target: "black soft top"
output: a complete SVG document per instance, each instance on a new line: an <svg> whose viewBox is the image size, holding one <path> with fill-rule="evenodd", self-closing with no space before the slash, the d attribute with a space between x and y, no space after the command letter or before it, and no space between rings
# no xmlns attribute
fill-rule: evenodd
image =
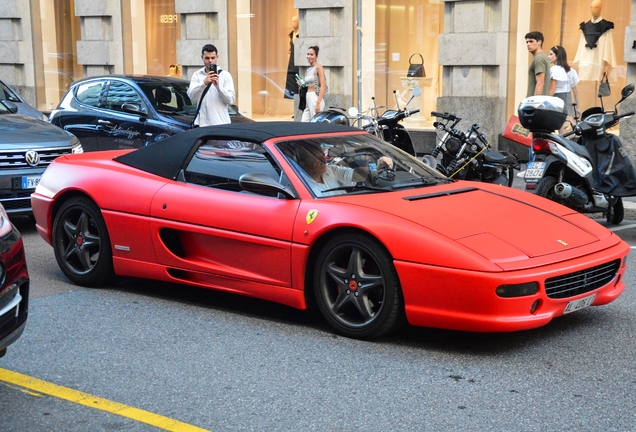
<svg viewBox="0 0 636 432"><path fill-rule="evenodd" d="M327 123L279 122L250 122L197 128L183 132L115 158L114 160L127 165L165 178L176 179L179 173L201 139L236 140L256 143L260 143L273 138L281 138L300 135L335 133L342 132L361 133L361 130L353 127Z"/></svg>

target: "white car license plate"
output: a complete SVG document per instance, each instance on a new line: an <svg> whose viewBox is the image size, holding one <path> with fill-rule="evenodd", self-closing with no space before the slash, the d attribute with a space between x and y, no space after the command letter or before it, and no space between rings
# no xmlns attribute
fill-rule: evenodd
<svg viewBox="0 0 636 432"><path fill-rule="evenodd" d="M42 176L23 176L22 179L22 189L32 189L36 188L40 181L41 177Z"/></svg>
<svg viewBox="0 0 636 432"><path fill-rule="evenodd" d="M545 170L546 162L529 162L526 169L525 175L524 177L526 181L531 180L537 181L538 179L542 178Z"/></svg>
<svg viewBox="0 0 636 432"><path fill-rule="evenodd" d="M563 314L567 314L573 312L574 312L592 305L593 302L597 294L593 294L593 295L569 302L566 306L564 310Z"/></svg>

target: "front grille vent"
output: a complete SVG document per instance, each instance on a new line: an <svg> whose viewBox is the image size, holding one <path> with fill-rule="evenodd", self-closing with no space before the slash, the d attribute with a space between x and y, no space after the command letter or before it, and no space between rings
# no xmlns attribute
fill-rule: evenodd
<svg viewBox="0 0 636 432"><path fill-rule="evenodd" d="M546 280L545 285L546 293L549 298L558 299L572 297L592 291L605 285L611 281L617 274L620 264L620 260L616 260L611 262L580 271L552 278Z"/></svg>
<svg viewBox="0 0 636 432"><path fill-rule="evenodd" d="M31 166L27 164L25 155L27 151L25 148L24 150L10 150L4 151L0 150L0 169L19 169ZM70 154L72 151L71 147L59 147L55 148L33 148L40 156L40 161L37 167L46 167L55 159L61 155Z"/></svg>

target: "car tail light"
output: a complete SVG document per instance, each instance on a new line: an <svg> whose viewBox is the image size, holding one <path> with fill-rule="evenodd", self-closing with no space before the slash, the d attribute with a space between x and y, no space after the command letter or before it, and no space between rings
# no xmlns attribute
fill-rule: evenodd
<svg viewBox="0 0 636 432"><path fill-rule="evenodd" d="M556 154L558 151L554 142L545 139L537 138L538 139L533 139L532 144L533 151L536 153L551 153Z"/></svg>
<svg viewBox="0 0 636 432"><path fill-rule="evenodd" d="M503 285L499 286L496 290L496 294L500 297L508 298L513 297L519 297L532 295L538 293L538 283L534 282L519 284L509 285Z"/></svg>

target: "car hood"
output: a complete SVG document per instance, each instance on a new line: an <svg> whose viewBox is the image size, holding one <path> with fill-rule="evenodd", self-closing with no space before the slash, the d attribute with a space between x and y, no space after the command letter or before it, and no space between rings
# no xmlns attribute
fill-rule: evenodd
<svg viewBox="0 0 636 432"><path fill-rule="evenodd" d="M9 145L13 146L18 145L27 145L32 148L41 147L46 147L63 143L66 145L70 145L70 135L58 127L43 121L18 114L4 114L0 116L0 146L4 146Z"/></svg>
<svg viewBox="0 0 636 432"><path fill-rule="evenodd" d="M24 102L14 102L15 104L18 108L18 114L20 114L37 119L38 120L43 120L43 113Z"/></svg>
<svg viewBox="0 0 636 432"><path fill-rule="evenodd" d="M451 239L497 264L525 260L568 251L594 243L611 236L611 232L585 217L565 207L526 192L518 191L502 187L485 189L464 185L431 189L414 189L407 192L366 195L358 195L361 199L357 205L364 205L413 223Z"/></svg>

